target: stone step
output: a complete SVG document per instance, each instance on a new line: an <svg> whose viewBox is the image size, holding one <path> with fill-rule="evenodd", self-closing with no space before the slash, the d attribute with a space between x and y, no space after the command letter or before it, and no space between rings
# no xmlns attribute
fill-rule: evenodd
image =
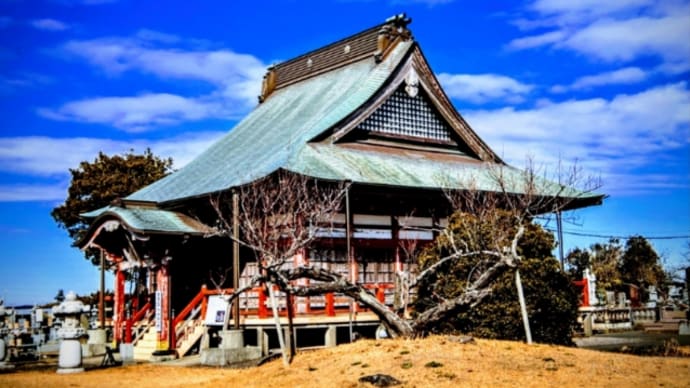
<svg viewBox="0 0 690 388"><path fill-rule="evenodd" d="M149 329L139 340L134 347L133 352L133 358L138 361L148 361L152 355L157 349L158 343L158 334L153 328L149 328Z"/></svg>
<svg viewBox="0 0 690 388"><path fill-rule="evenodd" d="M677 332L679 327L679 322L666 322L660 321L660 322L645 324L644 327L645 332Z"/></svg>

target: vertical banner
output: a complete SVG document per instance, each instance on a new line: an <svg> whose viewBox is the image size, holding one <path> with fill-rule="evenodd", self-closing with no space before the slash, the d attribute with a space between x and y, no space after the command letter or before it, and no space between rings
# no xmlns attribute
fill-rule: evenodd
<svg viewBox="0 0 690 388"><path fill-rule="evenodd" d="M160 290L159 290L155 292L155 322L156 332L160 333L163 329L163 325L162 320L163 316L162 307L162 294Z"/></svg>
<svg viewBox="0 0 690 388"><path fill-rule="evenodd" d="M159 345L160 349L167 349L168 343L168 327L170 324L168 317L168 305L170 288L169 286L167 268L162 266L157 273L156 307L156 321Z"/></svg>

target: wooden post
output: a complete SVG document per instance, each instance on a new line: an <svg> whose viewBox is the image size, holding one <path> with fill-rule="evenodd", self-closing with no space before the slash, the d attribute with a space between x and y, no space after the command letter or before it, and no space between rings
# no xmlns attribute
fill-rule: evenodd
<svg viewBox="0 0 690 388"><path fill-rule="evenodd" d="M114 328L114 339L116 343L122 342L122 334L123 324L125 320L125 276L123 271L119 267L119 262L115 278L114 318L115 317L113 324Z"/></svg>
<svg viewBox="0 0 690 388"><path fill-rule="evenodd" d="M559 257L561 265L561 269L565 271L564 252L564 245L563 232L562 219L562 215L561 211L557 211L556 213L557 227L558 237L559 253Z"/></svg>
<svg viewBox="0 0 690 388"><path fill-rule="evenodd" d="M515 278L521 310L521 313L523 321L524 328L526 336L526 342L531 345L532 339L528 316L526 306L519 270L516 270Z"/></svg>
<svg viewBox="0 0 690 388"><path fill-rule="evenodd" d="M171 266L172 258L170 257L167 262L167 301L168 333L168 352L174 352L176 345L176 334L174 324L174 313L172 305L173 302L172 297L172 273Z"/></svg>
<svg viewBox="0 0 690 388"><path fill-rule="evenodd" d="M352 217L350 209L349 195L350 187L349 184L345 192L346 222L346 251L348 266L350 273L350 279L353 284L357 282L353 258L352 255L351 239L352 229L351 225L352 221ZM355 306L354 305L354 300L351 299L349 309L349 328L350 342L353 342L354 338L353 327L353 318Z"/></svg>
<svg viewBox="0 0 690 388"><path fill-rule="evenodd" d="M240 289L239 282L240 273L239 268L240 264L239 253L239 198L237 191L234 191L232 196L233 204L233 239L234 237L233 246L233 282L234 292ZM240 312L240 298L235 298L233 306L234 330L240 330L240 322L239 318Z"/></svg>
<svg viewBox="0 0 690 388"><path fill-rule="evenodd" d="M102 248L100 251L100 281L98 313L99 320L101 329L105 329L105 294L104 296L105 288L105 254Z"/></svg>
<svg viewBox="0 0 690 388"><path fill-rule="evenodd" d="M270 282L267 283L269 290L269 295L271 302L276 330L282 355L283 362L284 366L289 366L289 357L284 337L284 334L282 330L277 306L277 299L275 296L275 292L273 288L273 284Z"/></svg>

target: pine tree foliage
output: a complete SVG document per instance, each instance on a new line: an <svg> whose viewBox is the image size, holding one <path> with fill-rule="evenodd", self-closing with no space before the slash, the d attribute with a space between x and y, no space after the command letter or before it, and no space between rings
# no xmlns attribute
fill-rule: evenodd
<svg viewBox="0 0 690 388"><path fill-rule="evenodd" d="M121 155L108 156L101 151L93 162L82 161L76 169L70 169L71 181L65 202L52 210L51 215L60 227L66 229L69 235L75 243L83 237L89 225L79 214L98 209L108 205L120 198L124 197L170 173L172 168L172 158L164 159L157 156L148 149L142 154L136 154L132 151ZM93 252L86 252L85 256L96 265L98 259Z"/></svg>
<svg viewBox="0 0 690 388"><path fill-rule="evenodd" d="M523 258L518 264L522 279L533 338L537 342L561 344L571 344L571 335L576 324L577 296L568 278L561 270L558 261L552 257L552 250L555 246L553 235L534 223L525 223L525 232L518 244L518 254ZM525 338L515 283L515 271L505 271L495 281L491 294L480 304L469 310L461 312L439 327L438 331L457 331L482 337L520 340ZM499 236L514 236L517 225L509 212L497 210L494 217L479 217L466 213L456 213L451 219L448 227L451 233L442 235L420 255L420 264L422 269L432 265L456 247L461 247L470 251L491 251L498 244L504 244ZM421 312L445 299L452 298L462 292L472 278L482 272L482 268L492 261L492 257L477 255L446 263L448 268L437 271L436 275L420 284L415 308Z"/></svg>

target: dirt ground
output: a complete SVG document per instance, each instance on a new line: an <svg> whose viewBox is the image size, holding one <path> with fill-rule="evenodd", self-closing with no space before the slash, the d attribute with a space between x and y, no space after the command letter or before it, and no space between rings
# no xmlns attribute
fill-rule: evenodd
<svg viewBox="0 0 690 388"><path fill-rule="evenodd" d="M18 371L0 374L0 387L187 387L372 387L358 381L361 376L379 373L388 374L401 381L404 387L509 386L532 387L556 386L561 387L579 387L583 386L610 387L632 386L637 387L661 386L668 387L690 387L690 357L646 357L547 345L527 345L519 342L479 340L465 344L453 341L448 337L438 336L420 340L365 340L334 348L299 352L290 367L284 367L281 360L277 359L258 367L239 369L208 367L173 366L172 363L141 364L103 369L88 369L83 373L68 375L57 375L54 368L40 370Z"/></svg>

